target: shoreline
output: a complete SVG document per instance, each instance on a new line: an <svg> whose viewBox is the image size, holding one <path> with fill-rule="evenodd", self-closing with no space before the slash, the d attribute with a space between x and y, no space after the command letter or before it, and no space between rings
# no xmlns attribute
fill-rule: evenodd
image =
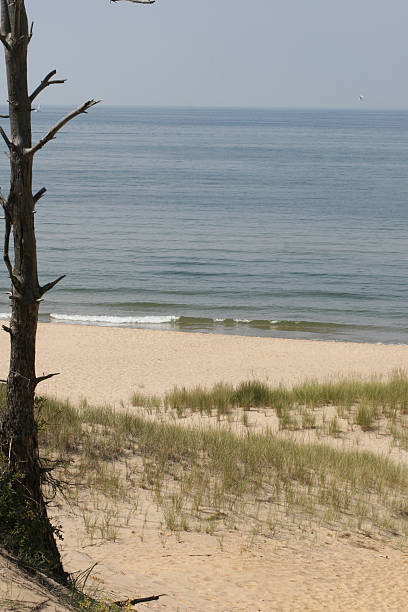
<svg viewBox="0 0 408 612"><path fill-rule="evenodd" d="M233 332L234 326L225 326L222 328L215 325L211 328L190 328L190 326L180 326L174 325L167 327L165 323L155 325L133 324L124 324L120 323L88 321L63 319L56 319L42 320L40 315L38 322L42 324L63 325L76 325L88 327L143 330L182 333L229 336L248 338L260 338L274 340L301 340L315 342L327 342L378 345L387 346L408 346L408 342L376 341L328 338L319 338L276 335L268 335L257 333L257 329L265 329L265 328L248 325L248 327L239 327L240 324L251 323L247 321L235 321L235 330ZM245 330L250 330L255 333L241 333ZM184 317L174 317L175 322ZM276 331L280 330L272 326L270 329ZM276 321L277 325L285 322ZM304 322L300 321L296 323L302 324ZM296 333L302 333L300 329ZM213 323L217 323L216 319Z"/></svg>
<svg viewBox="0 0 408 612"><path fill-rule="evenodd" d="M92 326L93 327L113 327L129 329L148 329L154 331L176 331L196 333L204 333L250 337L299 339L332 342L349 342L369 344L399 345L408 346L408 336L404 335L406 330L388 325L370 325L340 322L307 320L279 320L218 317L167 314L133 315L124 316L115 314L94 315L90 314L74 314L40 313L38 323L45 323ZM0 319L9 319L8 313L0 312Z"/></svg>
<svg viewBox="0 0 408 612"><path fill-rule="evenodd" d="M43 382L37 393L77 402L85 398L92 404L118 406L127 405L133 392L162 394L175 386L192 387L198 385L209 387L220 381L235 384L248 379L258 379L273 386L281 384L289 386L311 379L323 380L347 377L387 376L397 369L408 370L408 345L384 345L364 343L260 337L156 330L83 325L39 323L37 339L37 375L60 371L60 375ZM9 342L7 334L0 334L0 378L5 378L8 372Z"/></svg>

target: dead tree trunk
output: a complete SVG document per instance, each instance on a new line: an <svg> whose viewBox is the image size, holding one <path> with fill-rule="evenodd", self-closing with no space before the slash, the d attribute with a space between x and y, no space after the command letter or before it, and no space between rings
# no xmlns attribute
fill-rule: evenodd
<svg viewBox="0 0 408 612"><path fill-rule="evenodd" d="M54 78L56 71L51 71L30 95L28 91L27 72L27 52L34 28L28 24L24 0L0 0L1 14L0 40L4 47L7 76L10 127L10 137L0 126L0 133L7 146L10 163L10 190L7 199L0 194L0 202L3 207L5 216L4 259L11 282L11 324L2 328L9 334L11 346L9 372L7 382L7 407L1 416L0 429L0 476L9 475L9 484L18 492L24 503L34 509L37 528L35 535L41 555L46 558L48 567L57 578L66 579L42 492L42 471L39 457L37 427L34 411L34 397L37 384L54 374L36 377L35 364L36 336L39 304L44 294L55 286L64 276L43 286L38 283L36 244L34 224L35 205L45 192L43 187L37 194L32 194L32 175L34 155L53 138L65 124L97 103L93 100L88 101L62 119L41 139L33 146L31 130L31 107L35 98L48 86L65 82ZM9 246L11 234L13 238L14 262L9 257ZM155 0L128 0L139 4L153 4Z"/></svg>
<svg viewBox="0 0 408 612"><path fill-rule="evenodd" d="M32 177L33 155L31 151L31 99L28 92L27 75L27 51L32 32L29 28L23 0L1 0L1 41L4 45L7 76L10 128L10 139L1 127L1 134L7 146L10 160L10 191L7 199L1 196L5 218L4 259L10 278L12 289L10 297L12 309L10 327L3 326L10 337L11 346L9 375L7 381L7 408L2 417L0 428L0 452L6 460L6 470L11 475L20 475L13 481L13 487L18 487L23 497L35 511L42 533L38 534L41 541L41 554L45 556L53 574L65 578L52 527L48 519L41 486L42 477L38 449L37 427L34 415L34 394L38 380L35 373L35 348L39 301L45 289L38 283L36 244L34 225L34 210L36 199L32 192ZM14 255L14 266L10 263L9 248L11 230L13 235Z"/></svg>

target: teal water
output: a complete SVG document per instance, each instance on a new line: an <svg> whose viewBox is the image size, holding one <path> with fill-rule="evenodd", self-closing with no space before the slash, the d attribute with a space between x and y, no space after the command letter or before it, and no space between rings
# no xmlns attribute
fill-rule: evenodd
<svg viewBox="0 0 408 612"><path fill-rule="evenodd" d="M41 304L41 320L280 337L396 343L408 344L408 206L408 112L218 109L110 108L100 106L71 123L36 158L34 188L47 187L49 193L38 203L36 217L40 276L43 283L66 272L67 277ZM40 137L67 109L45 108L33 115L34 138ZM7 192L8 164L5 155L0 167L0 183ZM4 267L0 274L1 291L10 289ZM5 295L0 310L7 313L9 306Z"/></svg>

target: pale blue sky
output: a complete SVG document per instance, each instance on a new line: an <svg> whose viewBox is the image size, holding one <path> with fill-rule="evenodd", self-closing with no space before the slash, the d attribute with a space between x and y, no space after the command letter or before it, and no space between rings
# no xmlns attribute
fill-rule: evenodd
<svg viewBox="0 0 408 612"><path fill-rule="evenodd" d="M406 30L408 19L408 0L221 0L159 0L152 6L135 5L125 2L111 5L108 0L26 0L29 15L36 23L30 52L30 80L33 85L52 68L58 68L58 76L68 78L67 85L50 88L41 96L41 104L78 104L91 97L102 98L106 104L201 106L317 107L336 108L408 108L408 44ZM366 98L363 105L357 100L361 92ZM6 99L4 77L2 83L2 98Z"/></svg>

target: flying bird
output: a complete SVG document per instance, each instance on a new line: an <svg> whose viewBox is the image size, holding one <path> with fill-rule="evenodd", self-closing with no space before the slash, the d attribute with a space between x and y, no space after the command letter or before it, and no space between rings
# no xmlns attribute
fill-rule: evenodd
<svg viewBox="0 0 408 612"><path fill-rule="evenodd" d="M359 98L360 101L363 101L364 99L364 95L360 95Z"/></svg>

